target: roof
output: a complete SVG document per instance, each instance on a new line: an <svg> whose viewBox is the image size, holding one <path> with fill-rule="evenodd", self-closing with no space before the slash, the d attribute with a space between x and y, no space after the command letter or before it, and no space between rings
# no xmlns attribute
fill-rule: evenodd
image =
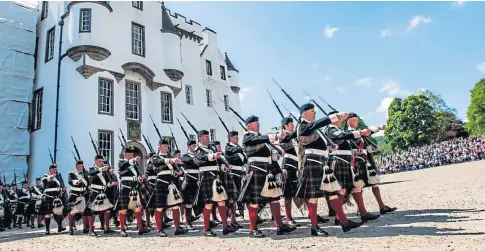
<svg viewBox="0 0 485 251"><path fill-rule="evenodd" d="M230 70L234 71L239 72L234 66L230 60L227 54L227 51L225 54L225 59L228 70Z"/></svg>
<svg viewBox="0 0 485 251"><path fill-rule="evenodd" d="M179 33L176 27L174 26L165 6L163 1L161 6L162 8L162 27L161 31L164 32L171 32L176 34L180 34Z"/></svg>

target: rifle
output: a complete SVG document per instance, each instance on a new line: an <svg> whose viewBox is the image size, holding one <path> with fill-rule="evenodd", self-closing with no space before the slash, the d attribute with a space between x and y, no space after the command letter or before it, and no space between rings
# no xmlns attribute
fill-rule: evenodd
<svg viewBox="0 0 485 251"><path fill-rule="evenodd" d="M122 130L120 129L122 128L119 128L123 141L123 142L126 147L127 142L125 138Z"/></svg>
<svg viewBox="0 0 485 251"><path fill-rule="evenodd" d="M218 117L219 120L225 129L228 134L229 132L229 130L224 122L221 118L219 114L217 112L214 107L212 107L214 111Z"/></svg>
<svg viewBox="0 0 485 251"><path fill-rule="evenodd" d="M154 122L154 121L151 115L149 115L149 116L158 135L160 140L162 139L162 138L161 134L159 130Z"/></svg>
<svg viewBox="0 0 485 251"><path fill-rule="evenodd" d="M180 150L179 149L178 145L175 139L175 137L172 130L171 129L170 125L169 127L173 141L175 144L176 150Z"/></svg>
<svg viewBox="0 0 485 251"><path fill-rule="evenodd" d="M285 117L281 111L279 107L268 90L267 91L273 103L281 116L283 118Z"/></svg>
<svg viewBox="0 0 485 251"><path fill-rule="evenodd" d="M177 117L177 120L181 128L181 129L186 137L187 140L190 141L190 137L188 135L186 131L182 125L179 119Z"/></svg>
<svg viewBox="0 0 485 251"><path fill-rule="evenodd" d="M76 163L78 160L76 157L76 154L75 156L74 152L71 151L73 156L75 160Z"/></svg>
<svg viewBox="0 0 485 251"><path fill-rule="evenodd" d="M14 179L13 183L16 187L17 185L17 178L15 168L14 171Z"/></svg>
<svg viewBox="0 0 485 251"><path fill-rule="evenodd" d="M281 90L285 95L299 111L300 107L291 97L276 81L274 78L271 78L273 81ZM331 141L329 137L327 137L319 128L318 130L320 133L331 146L333 148L337 146Z"/></svg>
<svg viewBox="0 0 485 251"><path fill-rule="evenodd" d="M93 148L94 148L96 155L99 155L100 153L99 146L96 145L94 141L90 132L89 133L89 134Z"/></svg>
<svg viewBox="0 0 485 251"><path fill-rule="evenodd" d="M310 99L310 101L314 103L327 117L328 115L328 114L316 101L312 98L310 96L306 91L302 89L302 90Z"/></svg>
<svg viewBox="0 0 485 251"><path fill-rule="evenodd" d="M79 152L72 136L71 137L74 147L75 151L77 155L77 159L80 160L81 160L81 158Z"/></svg>
<svg viewBox="0 0 485 251"><path fill-rule="evenodd" d="M284 105L283 104L282 106L289 114L295 121L299 121L298 120Z"/></svg>
<svg viewBox="0 0 485 251"><path fill-rule="evenodd" d="M48 147L49 155L50 155L51 163L54 164L54 159L51 152L49 148Z"/></svg>
<svg viewBox="0 0 485 251"><path fill-rule="evenodd" d="M122 140L118 134L118 138L123 149L125 146L126 145L124 145Z"/></svg>
<svg viewBox="0 0 485 251"><path fill-rule="evenodd" d="M152 146L148 141L148 140L144 134L142 134L144 140L147 146L152 153L156 153L155 152Z"/></svg>

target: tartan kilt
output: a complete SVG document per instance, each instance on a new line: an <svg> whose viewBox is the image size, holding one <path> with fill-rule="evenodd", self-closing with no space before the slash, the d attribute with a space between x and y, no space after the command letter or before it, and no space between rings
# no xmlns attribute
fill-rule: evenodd
<svg viewBox="0 0 485 251"><path fill-rule="evenodd" d="M44 195L42 198L42 202L39 211L38 215L44 215L53 214L53 211L54 207L53 203L55 199L60 198L63 203L64 204L65 204L61 197L61 194L59 193L56 195L55 196L51 195L52 193L49 194L49 196ZM53 197L48 197L51 196Z"/></svg>
<svg viewBox="0 0 485 251"><path fill-rule="evenodd" d="M324 173L324 165L327 164L327 157L321 155L311 154L304 154L302 165L304 170L301 172L301 176L299 180L298 189L296 193L296 197L304 199L320 198L325 196L325 192L322 190L320 188ZM312 161L308 160L311 159L323 163L323 165L319 163Z"/></svg>
<svg viewBox="0 0 485 251"><path fill-rule="evenodd" d="M24 216L29 216L34 215L36 214L35 209L35 204L36 200L30 200L27 206L26 207L24 214Z"/></svg>
<svg viewBox="0 0 485 251"><path fill-rule="evenodd" d="M367 156L365 155L359 155L360 158L356 158L356 161L358 165L358 167L354 167L354 170L355 174L359 176L363 181L366 187L371 186L368 184L367 169L367 160L366 162Z"/></svg>
<svg viewBox="0 0 485 251"><path fill-rule="evenodd" d="M81 213L85 216L92 216L88 214L90 213L85 211L88 207L89 199L89 193L87 192L77 192L71 191L69 195L67 203L64 205L67 212L70 213L73 208L73 203L75 203L79 195L80 196L84 196L86 207L83 213Z"/></svg>
<svg viewBox="0 0 485 251"><path fill-rule="evenodd" d="M236 175L232 175L228 172L220 172L220 178L222 182L228 196L228 200L232 200L233 202L237 201L238 195L238 191L239 191L235 183L234 178L234 177L238 177Z"/></svg>
<svg viewBox="0 0 485 251"><path fill-rule="evenodd" d="M268 198L262 196L261 194L264 186L266 182L266 178L268 173L260 170L256 168L252 167L252 165L256 166L264 170L271 171L272 163L258 162L250 162L249 168L250 172L241 191L240 201L244 203L257 204L263 204L268 202Z"/></svg>
<svg viewBox="0 0 485 251"><path fill-rule="evenodd" d="M132 190L136 190L138 192L142 207L144 207L147 205L145 203L148 201L151 195L150 190L147 186L146 183L141 183L137 188L138 182L133 181L125 180L120 182L120 191L117 206L118 211L119 210L127 210L130 199L130 193Z"/></svg>
<svg viewBox="0 0 485 251"><path fill-rule="evenodd" d="M287 170L287 177L284 185L283 196L283 197L288 199L294 197L295 197L296 193L298 189L298 162L290 158L283 158L282 166Z"/></svg>
<svg viewBox="0 0 485 251"><path fill-rule="evenodd" d="M354 187L353 181L353 177L351 169L352 156L348 155L337 155L338 157L343 159L349 163L345 163L344 161L334 158L332 161L332 167L334 170L334 174L335 176L342 188L347 190L347 193L350 193Z"/></svg>
<svg viewBox="0 0 485 251"><path fill-rule="evenodd" d="M24 215L24 214L26 210L27 205L28 207L28 203L23 203L19 200L17 203L16 212L15 210L15 215Z"/></svg>
<svg viewBox="0 0 485 251"><path fill-rule="evenodd" d="M197 200L197 204L194 200L194 203L201 207L205 206L207 204L212 204L213 202L213 183L216 178L217 172L211 172L201 172L199 175L200 185L198 189L198 194L197 198L194 199Z"/></svg>
<svg viewBox="0 0 485 251"><path fill-rule="evenodd" d="M157 208L155 204L156 202L155 192L154 192L146 203L146 208L149 209L155 209ZM156 180L150 180L146 182L148 182L148 185L152 191L156 191Z"/></svg>
<svg viewBox="0 0 485 251"><path fill-rule="evenodd" d="M192 205L195 199L196 193L198 189L198 185L197 184L198 180L194 180L196 179L186 176L183 183L181 191L182 191L183 203L185 205ZM189 175L193 176L198 179L198 174L191 174Z"/></svg>
<svg viewBox="0 0 485 251"><path fill-rule="evenodd" d="M157 180L154 189L154 194L151 199L149 203L151 204L153 203L154 208L166 208L168 203L167 204L168 200L169 190L168 188L171 182L171 175L164 175L157 178L168 182L168 184Z"/></svg>

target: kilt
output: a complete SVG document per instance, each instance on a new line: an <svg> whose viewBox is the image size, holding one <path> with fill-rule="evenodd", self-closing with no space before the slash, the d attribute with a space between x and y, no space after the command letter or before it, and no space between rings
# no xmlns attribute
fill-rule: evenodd
<svg viewBox="0 0 485 251"><path fill-rule="evenodd" d="M24 215L26 211L26 207L27 208L29 203L27 202L21 201L19 200L16 206L15 215Z"/></svg>
<svg viewBox="0 0 485 251"><path fill-rule="evenodd" d="M53 214L54 205L54 200L58 198L64 203L61 197L61 195L62 194L58 193L55 195L50 195L54 193L50 193L48 194L44 194L42 197L42 202L39 211L38 215L44 215Z"/></svg>
<svg viewBox="0 0 485 251"><path fill-rule="evenodd" d="M142 207L146 207L146 203L149 199L152 194L151 193L151 189L147 187L146 183L143 183L139 184L135 181L123 180L120 183L120 192L117 204L117 209L120 210L127 210L130 199L130 193L132 190L136 190L138 192Z"/></svg>
<svg viewBox="0 0 485 251"><path fill-rule="evenodd" d="M283 168L287 170L287 177L285 181L283 193L283 197L287 199L289 199L295 196L298 189L298 161L296 161L290 158L283 158Z"/></svg>
<svg viewBox="0 0 485 251"><path fill-rule="evenodd" d="M212 171L208 172L202 172L199 174L200 186L199 186L197 194L198 194L197 198L195 198L196 202L194 200L194 204L197 204L199 207L203 207L207 204L212 204L213 202L213 184L216 178L217 172L213 172Z"/></svg>
<svg viewBox="0 0 485 251"><path fill-rule="evenodd" d="M151 209L155 209L157 208L155 204L156 203L155 194L155 192L149 199L146 204L146 208ZM147 180L148 185L152 191L156 191L156 179L149 179L151 180Z"/></svg>
<svg viewBox="0 0 485 251"><path fill-rule="evenodd" d="M168 187L169 187L172 176L173 175L162 175L158 177L157 176L156 184L154 190L155 191L149 203L150 204L156 208L166 208L168 199L169 191ZM159 181L162 180L166 182Z"/></svg>
<svg viewBox="0 0 485 251"><path fill-rule="evenodd" d="M238 197L238 188L235 183L234 178L234 177L238 177L236 175L232 175L228 172L221 172L220 177L224 187L228 196L228 200L231 201L236 202Z"/></svg>
<svg viewBox="0 0 485 251"><path fill-rule="evenodd" d="M348 155L336 155L340 158L343 159L349 163L345 162L336 158L332 158L332 166L334 169L334 174L340 184L342 188L348 190L345 192L350 193L353 188L354 188L352 171L351 170L351 166L352 156Z"/></svg>
<svg viewBox="0 0 485 251"><path fill-rule="evenodd" d="M190 175L194 177L195 178L190 177L186 175L183 184L181 188L183 200L183 204L186 205L192 205L194 202L196 194L196 192L198 189L198 176L200 175L191 173Z"/></svg>
<svg viewBox="0 0 485 251"><path fill-rule="evenodd" d="M320 189L320 188L324 173L324 166L327 162L327 157L321 155L311 154L305 154L302 163L303 169L299 180L298 189L296 193L296 197L304 199L320 198L326 195L324 191ZM318 163L310 160L311 159L323 163L323 164Z"/></svg>
<svg viewBox="0 0 485 251"><path fill-rule="evenodd" d="M29 216L34 215L36 214L35 207L36 200L30 200L28 204L24 213L24 216Z"/></svg>
<svg viewBox="0 0 485 251"><path fill-rule="evenodd" d="M249 173L245 182L244 186L241 191L240 201L244 203L257 204L263 204L268 202L268 198L262 196L261 194L266 181L266 177L268 173L258 169L259 168L267 171L271 171L272 164L263 162L249 162ZM255 169L253 166L259 167Z"/></svg>
<svg viewBox="0 0 485 251"><path fill-rule="evenodd" d="M79 196L84 196L86 207L83 212L82 214L85 216L91 216L90 212L86 210L89 200L89 193L87 192L82 192L72 191L72 189L69 195L68 201L65 206L68 213L70 213L73 208L74 208L74 204Z"/></svg>
<svg viewBox="0 0 485 251"><path fill-rule="evenodd" d="M98 214L105 211L110 210L113 208L113 204L110 202L106 193L106 189L104 190L90 188L89 197L87 201L86 199L86 205L87 205L86 209L87 213L92 215L97 214ZM100 205L104 205L101 207L95 206L95 202L97 199L99 194L100 195L105 199L98 199L98 201L102 201L104 202ZM106 197L102 196L103 193Z"/></svg>

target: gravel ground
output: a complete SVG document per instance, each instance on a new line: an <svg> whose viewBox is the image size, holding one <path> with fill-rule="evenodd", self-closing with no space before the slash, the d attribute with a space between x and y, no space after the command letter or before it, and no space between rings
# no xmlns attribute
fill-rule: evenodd
<svg viewBox="0 0 485 251"><path fill-rule="evenodd" d="M95 238L84 236L78 231L76 236L70 236L65 233L44 236L43 231L34 229L12 230L0 233L0 250L135 250L153 248L169 248L175 250L258 250L266 249L289 250L303 249L308 250L441 250L485 250L485 201L484 197L485 169L485 162L482 161L381 176L381 191L384 202L391 206L399 207L396 212L382 216L377 220L345 234L337 227L326 224L321 226L327 230L331 236L327 238L314 238L309 236L309 222L298 210L294 210L296 218L303 226L289 236L277 236L272 221L259 226L268 237L264 239L250 239L247 235L248 222L240 220L245 228L233 235L223 236L219 227L216 232L222 237L210 238L203 237L200 232L194 232L182 237L173 237L173 228L166 231L172 237L164 238L156 237L154 232L139 238L134 231L128 231L131 237L122 238L117 234L110 236L104 236L98 231L99 237ZM366 188L364 195L368 212L378 212L377 203L370 190ZM323 199L319 205L320 214L329 214ZM347 207L346 210L351 218L356 218L355 207ZM200 221L194 225L200 229L202 227Z"/></svg>

